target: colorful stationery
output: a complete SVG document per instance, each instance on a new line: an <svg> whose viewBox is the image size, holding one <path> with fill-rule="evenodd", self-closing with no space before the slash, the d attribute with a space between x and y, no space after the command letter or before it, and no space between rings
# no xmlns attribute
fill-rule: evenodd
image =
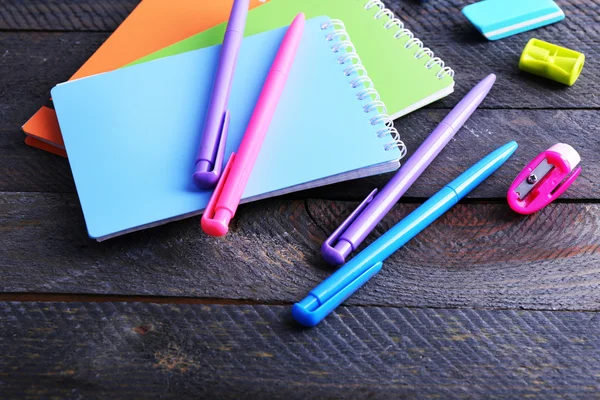
<svg viewBox="0 0 600 400"><path fill-rule="evenodd" d="M201 219L201 224L205 233L214 236L223 236L229 231L229 223L235 214L255 163L283 91L291 69L301 40L305 22L305 16L301 13L294 20L288 29L281 43L263 87L240 145L238 151L233 153ZM282 132L277 134L286 134Z"/></svg>
<svg viewBox="0 0 600 400"><path fill-rule="evenodd" d="M52 92L89 235L100 240L148 227L200 214L208 203L212 191L199 189L191 179L198 145L221 48L219 45L58 85ZM342 35L338 26L325 16L307 22L294 64L242 197L245 202L318 186L395 170L405 149L360 61L347 34ZM231 118L225 153L227 157L238 148L273 59L286 31L286 27L247 38L243 41L229 103Z"/></svg>
<svg viewBox="0 0 600 400"><path fill-rule="evenodd" d="M227 108L239 51L243 38L244 29L248 12L249 0L235 0L224 37L206 118L196 159L193 179L200 188L213 188L221 176L223 157L230 117Z"/></svg>
<svg viewBox="0 0 600 400"><path fill-rule="evenodd" d="M583 68L585 61L585 55L579 52L552 44L538 39L532 38L525 47L520 59L519 68L524 71L540 76L571 86L576 82Z"/></svg>
<svg viewBox="0 0 600 400"><path fill-rule="evenodd" d="M381 270L383 261L442 215L507 161L518 147L516 142L510 142L491 153L470 168L450 183L352 259L309 293L307 297L292 307L292 315L296 321L305 326L315 326L337 307L371 278Z"/></svg>
<svg viewBox="0 0 600 400"><path fill-rule="evenodd" d="M431 163L473 113L485 98L496 80L496 76L491 74L474 87L458 104L439 125L384 187L378 194L376 188L367 198L349 217L322 245L321 252L324 259L329 263L335 265L340 265L344 263L347 256L356 249L368 235Z"/></svg>
<svg viewBox="0 0 600 400"><path fill-rule="evenodd" d="M72 80L116 69L139 58L225 21L229 15L234 0L201 1L197 0L179 0L175 2L162 0L143 0L102 45L71 78ZM53 106L49 104L38 111L22 128L29 138L27 144L45 149L49 146L56 146L59 150L65 148ZM251 0L250 7L255 7L262 4L267 0Z"/></svg>
<svg viewBox="0 0 600 400"><path fill-rule="evenodd" d="M579 153L571 146L560 142L540 154L525 167L514 180L509 189L507 196L508 203L513 210L521 214L528 215L541 210L562 195L574 182L581 173L581 167L575 169L581 160Z"/></svg>
<svg viewBox="0 0 600 400"><path fill-rule="evenodd" d="M465 16L475 27L479 31L489 40L496 40L534 29L563 20L566 16L560 8L553 0L486 0L471 4L463 8L462 12Z"/></svg>
<svg viewBox="0 0 600 400"><path fill-rule="evenodd" d="M301 11L309 18L324 15L339 20L336 24L336 32L332 32L332 37L338 37L346 32L350 35L362 62L379 92L381 97L393 119L400 117L450 94L454 89L453 71L427 47L388 9L378 0L272 0L267 4L249 12L245 35L255 34L286 25ZM222 40L226 25L222 24L141 59L136 63L143 62L217 44Z"/></svg>

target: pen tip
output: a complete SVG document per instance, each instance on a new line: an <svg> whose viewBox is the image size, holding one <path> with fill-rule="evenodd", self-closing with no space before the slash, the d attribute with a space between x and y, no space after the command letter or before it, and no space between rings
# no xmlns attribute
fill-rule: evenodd
<svg viewBox="0 0 600 400"><path fill-rule="evenodd" d="M491 73L493 74L489 74L483 81L487 83L485 84L493 85L495 82L497 78L495 74Z"/></svg>
<svg viewBox="0 0 600 400"><path fill-rule="evenodd" d="M512 141L507 143L497 150L501 153L502 159L506 160L514 154L518 147L518 143L516 141Z"/></svg>
<svg viewBox="0 0 600 400"><path fill-rule="evenodd" d="M512 141L508 143L507 142L507 147L510 147L512 150L512 148L516 149L518 147L518 143L516 141Z"/></svg>
<svg viewBox="0 0 600 400"><path fill-rule="evenodd" d="M300 12L301 13L298 13L294 19L293 23L297 23L304 22L306 18L304 13Z"/></svg>

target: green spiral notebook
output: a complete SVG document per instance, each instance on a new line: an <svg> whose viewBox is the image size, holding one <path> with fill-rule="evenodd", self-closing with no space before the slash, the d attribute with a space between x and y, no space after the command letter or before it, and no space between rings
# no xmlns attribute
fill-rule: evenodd
<svg viewBox="0 0 600 400"><path fill-rule="evenodd" d="M449 67L417 38L380 0L273 0L249 12L245 33L246 36L259 33L287 25L297 13L304 12L307 18L325 15L338 21L338 32L331 35L342 35L346 32L351 37L362 64L369 71L369 75L387 108L387 112L395 119L446 96L454 91L454 71ZM221 43L226 27L225 23L219 25L158 51L133 63L135 64L206 47Z"/></svg>

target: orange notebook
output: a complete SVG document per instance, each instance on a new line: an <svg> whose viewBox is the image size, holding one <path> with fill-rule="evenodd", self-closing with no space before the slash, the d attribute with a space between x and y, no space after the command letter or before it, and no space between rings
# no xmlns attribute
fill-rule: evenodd
<svg viewBox="0 0 600 400"><path fill-rule="evenodd" d="M76 79L117 69L140 58L209 28L227 20L234 0L143 0L103 44L69 80ZM65 156L64 144L54 109L50 106L44 106L33 115L22 128L27 136L26 143L31 146ZM252 8L267 2L269 0L250 0ZM50 150L54 146L57 150Z"/></svg>

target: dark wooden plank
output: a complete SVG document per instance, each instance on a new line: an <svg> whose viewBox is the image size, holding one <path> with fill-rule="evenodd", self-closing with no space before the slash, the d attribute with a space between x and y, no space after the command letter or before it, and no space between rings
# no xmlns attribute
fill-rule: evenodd
<svg viewBox="0 0 600 400"><path fill-rule="evenodd" d="M24 145L24 136L20 128L41 106L48 102L49 91L53 84L67 80L107 37L106 33L0 33L0 68L3 72L0 86L5 95L0 98L0 160L0 190L9 191L29 191L74 192L75 190L68 162L60 157Z"/></svg>
<svg viewBox="0 0 600 400"><path fill-rule="evenodd" d="M48 102L50 89L56 83L66 81L107 37L109 33L14 33L0 32L0 68L3 72L0 85L4 94L0 99L0 117L2 121L0 128L0 190L11 191L75 192L74 185L67 162L60 157L24 145L24 135L19 128L41 107Z"/></svg>
<svg viewBox="0 0 600 400"><path fill-rule="evenodd" d="M0 16L0 30L82 31L114 31L137 5L140 0L27 0L2 0L3 12ZM385 4L403 20L409 28L422 36L426 32L437 32L446 34L450 32L473 32L465 19L459 11L468 4L474 3L479 0L440 0L435 2L421 3L417 1L383 0ZM556 0L568 17L557 27L566 31L578 32L583 29L598 34L598 22L595 17L600 9L600 2L596 0ZM439 24L432 23L433 20L439 20Z"/></svg>
<svg viewBox="0 0 600 400"><path fill-rule="evenodd" d="M486 107L500 108L600 108L600 101L596 95L600 90L600 49L596 44L600 37L600 22L595 19L600 0L574 0L561 2L569 17L563 22L502 40L490 42L481 37L461 14L460 9L466 4L462 0L431 2L424 6L413 2L389 2L390 7L399 13L408 27L455 70L457 84L455 94L434 104L433 108L447 108L452 106L478 81L488 74L494 72L499 76L498 83L486 102ZM73 56L65 58L61 51L65 46L46 43L43 47L35 46L37 42L44 41L47 33L31 32L28 40L22 36L14 38L14 33L2 33L2 54L8 57L11 53L26 50L28 55L21 58L22 62L32 62L40 68L10 69L4 80L19 82L21 89L17 96L32 90L32 86L46 90L56 83L55 75L45 73L56 68L67 77L76 71L86 58L79 55L82 44L96 49L100 44L95 33L82 41L72 39L81 37L67 32L59 34L63 43L80 41L79 45L71 49ZM518 68L519 56L528 40L533 37L556 43L586 53L586 65L579 80L572 88L522 72ZM107 6L105 1L89 2L80 7L79 2L68 1L60 6L52 6L52 11L85 8L91 7L93 11L82 13L81 20L89 19L91 26L106 24L105 19L121 18L116 10L127 9L132 5L122 5L117 1L114 6ZM22 78L25 73L33 73L45 79L43 86L35 83L28 84ZM25 9L43 10L46 6L33 2L18 3ZM35 24L48 18L41 15L35 15L24 18ZM41 59L48 60L42 65L35 62ZM50 53L50 55L37 54L38 51ZM1 57L0 66L6 61ZM49 11L42 15L53 15ZM61 20L71 17L65 15ZM63 20L62 24L70 25Z"/></svg>
<svg viewBox="0 0 600 400"><path fill-rule="evenodd" d="M583 176L564 194L564 199L600 199L600 183L594 170L596 165L600 165L600 137L592 133L600 130L600 114L596 111L564 110L478 110L469 120L414 185L408 191L404 197L428 198L446 184L490 152L513 139L519 143L519 149L499 171L468 196L470 198L492 198L505 199L508 188L520 171L539 153L560 142L569 143L577 149L582 157ZM446 110L420 110L395 122L396 126L408 148L410 156L448 113ZM382 188L389 180L395 172L355 181L351 181L312 190L301 195L305 197L313 197L343 200L362 200L375 188Z"/></svg>
<svg viewBox="0 0 600 400"><path fill-rule="evenodd" d="M109 33L52 33L30 32L0 32L0 68L3 72L0 82L4 95L0 100L0 115L3 121L2 128L20 128L40 107L48 102L50 89L58 83L68 80L76 71L94 52L102 43L108 37Z"/></svg>
<svg viewBox="0 0 600 400"><path fill-rule="evenodd" d="M75 187L69 166L68 161L62 157L28 146L24 142L24 134L17 129L8 130L0 128L0 185L1 189L11 192L37 192L35 191L58 193L64 192L75 193Z"/></svg>
<svg viewBox="0 0 600 400"><path fill-rule="evenodd" d="M341 308L316 329L301 329L290 320L289 307L253 306L162 305L131 303L2 303L0 307L1 334L0 393L3 398L126 398L130 399L211 398L457 398L595 398L600 389L598 315L589 313L575 313L375 308Z"/></svg>
<svg viewBox="0 0 600 400"><path fill-rule="evenodd" d="M407 198L427 198L486 154L505 143L515 139L521 147L501 170L470 195L471 198L505 198L507 189L520 170L540 152L559 142L569 143L580 151L584 173L563 197L571 199L600 199L600 186L597 178L600 174L600 138L593 133L600 129L600 114L596 111L564 110L478 110L424 174L406 194ZM11 192L75 192L74 186L67 160L23 145L23 135L14 123L14 129L0 129L0 168L0 191ZM383 186L394 173L390 173L364 179L346 182L294 194L288 197L297 198L315 197L342 200L361 200L374 188ZM426 137L447 114L447 110L420 110L397 121L396 125L409 149L410 156Z"/></svg>
<svg viewBox="0 0 600 400"><path fill-rule="evenodd" d="M486 107L503 108L599 108L600 100L596 94L600 88L597 39L600 34L600 22L597 17L600 9L600 0L575 0L557 1L568 17L562 22L497 41L490 42L483 38L460 12L463 7L478 0L452 0L448 1L411 2L407 1L385 2L405 21L408 28L449 65L456 70L456 94L435 103L432 107L451 107L486 74L495 73L499 78L493 91L486 101ZM519 58L527 42L533 37L585 53L588 57L580 79L572 88L520 71L518 67Z"/></svg>
<svg viewBox="0 0 600 400"><path fill-rule="evenodd" d="M75 293L239 299L266 302L293 302L303 298L308 291L334 271L320 259L319 248L326 236L340 223L356 204L325 201L265 201L241 207L229 235L220 239L208 237L200 231L198 217L99 243L88 240L76 197L72 195L4 194L0 199L0 255L0 291L7 293ZM349 300L347 304L431 307L467 307L578 310L599 310L597 293L600 281L600 204L558 204L530 217L517 216L503 204L458 205L387 260L381 273ZM378 236L416 207L413 203L395 207L372 236Z"/></svg>

